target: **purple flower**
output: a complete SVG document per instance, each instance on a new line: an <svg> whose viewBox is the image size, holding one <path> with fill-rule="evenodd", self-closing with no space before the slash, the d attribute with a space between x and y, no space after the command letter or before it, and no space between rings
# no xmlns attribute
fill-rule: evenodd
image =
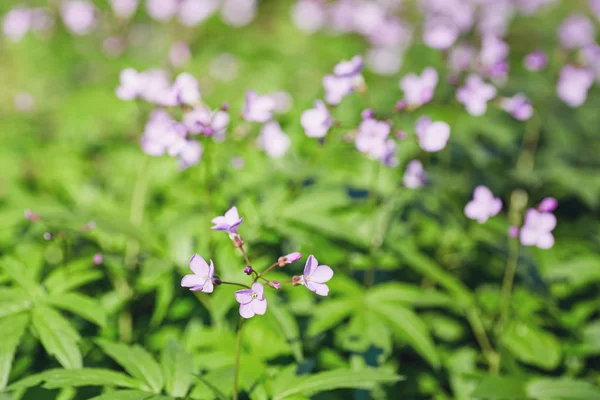
<svg viewBox="0 0 600 400"><path fill-rule="evenodd" d="M179 5L179 0L146 0L146 9L148 13L151 17L157 21L162 22L166 21L170 19L177 13Z"/></svg>
<svg viewBox="0 0 600 400"><path fill-rule="evenodd" d="M237 302L240 303L239 312L243 318L250 318L257 314L260 315L264 315L267 308L267 301L264 297L264 286L260 283L256 282L252 284L252 288L240 290L235 292L235 297Z"/></svg>
<svg viewBox="0 0 600 400"><path fill-rule="evenodd" d="M540 212L534 209L529 209L526 214L524 224L520 231L520 241L523 246L536 246L543 249L548 249L552 247L554 243L554 238L551 232L556 227L556 217L551 213Z"/></svg>
<svg viewBox="0 0 600 400"><path fill-rule="evenodd" d="M529 119L533 114L533 108L530 101L523 94L519 93L510 98L503 98L501 102L501 107L506 111L512 115L515 119L523 121Z"/></svg>
<svg viewBox="0 0 600 400"><path fill-rule="evenodd" d="M595 38L595 30L593 24L585 15L579 14L571 15L563 21L559 27L558 32L559 41L564 48L569 49L579 48L594 42Z"/></svg>
<svg viewBox="0 0 600 400"><path fill-rule="evenodd" d="M426 45L434 49L443 50L450 48L458 38L459 32L458 28L450 21L442 18L433 18L426 21L423 33L423 40Z"/></svg>
<svg viewBox="0 0 600 400"><path fill-rule="evenodd" d="M299 0L292 8L292 21L296 27L305 32L310 34L315 32L322 28L327 23L327 12L324 2L312 0Z"/></svg>
<svg viewBox="0 0 600 400"><path fill-rule="evenodd" d="M189 287L191 291L201 291L205 293L212 293L214 288L213 280L214 272L214 265L212 259L209 266L204 259L199 254L194 254L191 259L189 265L193 273L186 275L182 278L181 285L183 287Z"/></svg>
<svg viewBox="0 0 600 400"><path fill-rule="evenodd" d="M263 123L268 121L272 118L272 114L275 108L275 102L271 96L258 96L255 91L250 90L246 92L246 102L243 108L243 116L247 121L251 121Z"/></svg>
<svg viewBox="0 0 600 400"><path fill-rule="evenodd" d="M424 69L420 77L419 75L412 73L407 75L400 81L400 86L404 93L404 98L409 106L417 107L427 103L433 98L434 91L438 81L438 73L434 68L430 67Z"/></svg>
<svg viewBox="0 0 600 400"><path fill-rule="evenodd" d="M314 108L304 111L301 116L301 124L304 129L307 136L310 137L316 137L320 138L324 137L331 126L333 122L332 118L327 108L323 102L317 99L314 104Z"/></svg>
<svg viewBox="0 0 600 400"><path fill-rule="evenodd" d="M300 283L304 285L313 292L321 296L327 296L329 291L329 287L325 284L333 277L333 271L328 265L319 265L317 259L312 255L310 255L307 260L304 270L302 278Z"/></svg>
<svg viewBox="0 0 600 400"><path fill-rule="evenodd" d="M513 225L512 224L509 228L508 233L510 238L517 238L519 235L519 229L517 226Z"/></svg>
<svg viewBox="0 0 600 400"><path fill-rule="evenodd" d="M558 203L556 199L552 197L548 197L543 199L540 203L537 208L539 212L546 213L551 212L555 210L558 206Z"/></svg>
<svg viewBox="0 0 600 400"><path fill-rule="evenodd" d="M260 147L263 148L268 155L273 158L280 158L286 153L291 143L290 138L282 131L278 122L274 121L270 121L263 125L258 141Z"/></svg>
<svg viewBox="0 0 600 400"><path fill-rule="evenodd" d="M485 35L482 40L482 44L479 56L479 61L484 70L488 74L494 71L496 66L503 63L509 52L509 47L505 42L494 35Z"/></svg>
<svg viewBox="0 0 600 400"><path fill-rule="evenodd" d="M5 16L3 20L3 33L11 40L17 42L21 40L24 35L28 32L31 27L32 21L32 13L30 9L18 7L9 11Z"/></svg>
<svg viewBox="0 0 600 400"><path fill-rule="evenodd" d="M256 0L223 0L223 4L221 10L221 17L223 21L230 26L235 27L240 27L249 24L254 18L257 8Z"/></svg>
<svg viewBox="0 0 600 400"><path fill-rule="evenodd" d="M570 65L566 65L561 70L557 87L557 91L558 97L568 105L572 107L577 107L582 105L587 100L587 92L593 83L594 77L594 72L586 68L580 68Z"/></svg>
<svg viewBox="0 0 600 400"><path fill-rule="evenodd" d="M377 47L369 50L367 56L367 62L369 67L374 73L385 76L390 76L395 74L401 69L404 51L403 49L383 47Z"/></svg>
<svg viewBox="0 0 600 400"><path fill-rule="evenodd" d="M589 7L591 11L595 14L596 18L600 20L600 0L589 0Z"/></svg>
<svg viewBox="0 0 600 400"><path fill-rule="evenodd" d="M363 66L363 60L361 56L357 55L348 61L342 61L334 67L334 75L338 77L356 78L356 77L360 76Z"/></svg>
<svg viewBox="0 0 600 400"><path fill-rule="evenodd" d="M188 73L180 73L173 84L172 89L174 92L178 103L192 105L196 103L200 100L201 96L198 83L196 79L192 75Z"/></svg>
<svg viewBox="0 0 600 400"><path fill-rule="evenodd" d="M128 18L132 16L135 12L138 6L139 0L109 0L114 13L121 18Z"/></svg>
<svg viewBox="0 0 600 400"><path fill-rule="evenodd" d="M361 117L364 121L366 119L371 119L375 118L375 114L373 110L371 109L366 109L361 112Z"/></svg>
<svg viewBox="0 0 600 400"><path fill-rule="evenodd" d="M428 152L436 152L441 150L445 147L450 136L450 127L446 122L438 121L434 122L428 117L421 117L416 123L415 129L418 139L420 148Z"/></svg>
<svg viewBox="0 0 600 400"><path fill-rule="evenodd" d="M180 2L178 13L180 22L184 25L190 27L196 26L211 16L218 8L220 4L220 0L205 0L201 1L193 0L184 0Z"/></svg>
<svg viewBox="0 0 600 400"><path fill-rule="evenodd" d="M294 252L287 255L279 257L278 262L278 266L282 267L298 260L302 257L302 254L298 252Z"/></svg>
<svg viewBox="0 0 600 400"><path fill-rule="evenodd" d="M159 69L152 69L138 74L139 84L139 96L145 100L159 105L168 106L174 106L178 105L177 98L177 94L173 89L166 71Z"/></svg>
<svg viewBox="0 0 600 400"><path fill-rule="evenodd" d="M169 59L171 63L174 67L178 68L186 64L191 58L191 52L189 47L187 43L183 41L178 41L173 44L170 48L169 53Z"/></svg>
<svg viewBox="0 0 600 400"><path fill-rule="evenodd" d="M55 22L53 17L49 9L44 7L45 8L35 8L31 10L32 14L31 28L35 31L40 32L46 31L53 27Z"/></svg>
<svg viewBox="0 0 600 400"><path fill-rule="evenodd" d="M84 35L90 32L96 25L97 21L96 14L96 10L93 4L84 0L68 0L62 2L60 12L65 25L71 32L77 35Z"/></svg>
<svg viewBox="0 0 600 400"><path fill-rule="evenodd" d="M600 81L600 47L597 43L593 43L582 48L580 54L585 66L593 70L597 81Z"/></svg>
<svg viewBox="0 0 600 400"><path fill-rule="evenodd" d="M413 160L408 163L403 178L403 184L408 188L415 189L424 186L428 178L422 164L419 160Z"/></svg>
<svg viewBox="0 0 600 400"><path fill-rule="evenodd" d="M487 107L487 102L495 97L496 93L496 89L495 87L484 82L479 75L471 74L464 85L457 90L456 96L457 100L466 107L468 113L474 116L480 116L486 113Z"/></svg>
<svg viewBox="0 0 600 400"><path fill-rule="evenodd" d="M192 134L202 134L206 136L213 136L218 139L222 139L223 138L230 119L228 113L220 110L212 111L207 106L199 106L184 114L183 119L183 123Z"/></svg>
<svg viewBox="0 0 600 400"><path fill-rule="evenodd" d="M94 265L98 265L103 263L103 255L100 253L98 253L93 256L93 260L92 261Z"/></svg>
<svg viewBox="0 0 600 400"><path fill-rule="evenodd" d="M122 100L132 100L136 98L141 95L144 86L143 77L142 73L138 73L135 69L131 68L127 68L122 70L120 74L120 84L118 88L117 86L116 93L117 97Z"/></svg>
<svg viewBox="0 0 600 400"><path fill-rule="evenodd" d="M335 76L336 75L326 75L323 79L323 84L325 91L325 99L329 105L335 105L339 104L344 97L351 93L354 89L353 81L351 78Z"/></svg>
<svg viewBox="0 0 600 400"><path fill-rule="evenodd" d="M277 281L273 280L268 282L268 286L277 290L281 289L281 284Z"/></svg>
<svg viewBox="0 0 600 400"><path fill-rule="evenodd" d="M250 266L246 266L243 271L247 275L251 275L253 271L253 268Z"/></svg>
<svg viewBox="0 0 600 400"><path fill-rule="evenodd" d="M468 70L471 66L475 57L475 52L473 47L467 45L459 44L451 49L448 58L448 64L451 70L455 72L462 72Z"/></svg>
<svg viewBox="0 0 600 400"><path fill-rule="evenodd" d="M369 155L375 159L383 160L387 154L387 141L391 128L389 123L385 121L380 121L373 119L367 119L362 121L359 127L359 131L356 137L355 145L358 150Z"/></svg>
<svg viewBox="0 0 600 400"><path fill-rule="evenodd" d="M228 233L231 235L238 235L238 226L243 222L243 218L244 217L240 218L237 208L234 206L226 212L224 216L218 216L212 219L212 221L215 225L210 229L214 230L223 231Z"/></svg>
<svg viewBox="0 0 600 400"><path fill-rule="evenodd" d="M465 214L468 218L476 220L480 223L485 223L489 218L498 214L502 208L502 203L501 199L494 197L492 192L486 186L479 186L475 188L473 195L473 200L466 205L464 210Z"/></svg>
<svg viewBox="0 0 600 400"><path fill-rule="evenodd" d="M530 71L535 72L539 71L545 68L548 62L548 58L546 54L542 51L535 51L528 54L524 59L524 65L526 69Z"/></svg>

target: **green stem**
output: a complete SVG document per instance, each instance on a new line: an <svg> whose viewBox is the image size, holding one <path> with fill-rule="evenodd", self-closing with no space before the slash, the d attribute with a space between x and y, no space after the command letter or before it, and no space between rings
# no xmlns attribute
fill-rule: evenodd
<svg viewBox="0 0 600 400"><path fill-rule="evenodd" d="M377 234L378 217L377 212L377 195L380 171L381 169L381 165L379 161L374 161L373 174L371 181L371 186L369 192L368 201L372 208L373 215L371 231L371 241L369 250L371 261L371 265L365 274L364 279L364 283L366 287L370 287L374 282L374 277L376 268L375 265L375 256L376 250L381 244Z"/></svg>
<svg viewBox="0 0 600 400"><path fill-rule="evenodd" d="M467 318L471 326L476 339L487 361L490 373L494 375L498 374L499 371L500 359L499 355L495 352L489 340L477 311L475 308L472 307L467 310Z"/></svg>
<svg viewBox="0 0 600 400"><path fill-rule="evenodd" d="M240 321L237 332L236 348L235 355L234 373L233 394L233 400L238 400L238 380L239 376L240 358L241 349L242 331L244 319L240 317Z"/></svg>
<svg viewBox="0 0 600 400"><path fill-rule="evenodd" d="M261 273L257 275L256 280L260 279L261 278L274 268L280 264L277 262L276 262Z"/></svg>
<svg viewBox="0 0 600 400"><path fill-rule="evenodd" d="M514 238L510 238L508 254L505 268L505 272L501 292L501 308L497 331L497 335L500 336L504 328L506 320L508 319L509 313L512 290L515 276L518 263L519 245L518 239Z"/></svg>
<svg viewBox="0 0 600 400"><path fill-rule="evenodd" d="M130 211L130 223L135 227L139 227L143 221L149 174L149 157L144 156L133 190ZM136 264L135 262L140 246L136 239L129 239L126 246L125 255L125 264L128 269L134 269Z"/></svg>
<svg viewBox="0 0 600 400"><path fill-rule="evenodd" d="M250 289L250 287L244 284L239 283L235 282L221 281L221 284L225 284L230 285L240 286L245 288Z"/></svg>

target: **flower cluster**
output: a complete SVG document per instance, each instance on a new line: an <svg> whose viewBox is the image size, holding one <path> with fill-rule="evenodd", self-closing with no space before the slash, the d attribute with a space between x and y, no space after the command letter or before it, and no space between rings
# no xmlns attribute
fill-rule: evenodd
<svg viewBox="0 0 600 400"><path fill-rule="evenodd" d="M225 232L229 235L235 247L240 248L247 265L242 272L252 278L252 282L250 286L240 283L223 281L215 273L215 266L211 259L208 264L204 258L197 254L193 255L189 264L192 274L184 275L180 286L188 288L192 291L201 291L205 293L212 293L215 286L227 284L246 287L235 292L235 297L239 305L239 313L244 318L250 318L256 315L264 315L267 309L267 302L264 283L275 290L280 290L283 283L288 283L294 286L304 286L309 290L321 296L327 296L329 292L328 282L333 276L333 271L328 265L320 265L317 259L312 254L308 257L302 275L293 276L289 281L281 282L269 280L265 277L269 271L277 267L282 268L298 260L302 257L301 253L295 252L279 257L277 261L260 273L256 272L251 266L247 255L244 249L244 242L238 230L244 219L239 214L235 205L222 216L215 217L212 221L214 225L211 229Z"/></svg>

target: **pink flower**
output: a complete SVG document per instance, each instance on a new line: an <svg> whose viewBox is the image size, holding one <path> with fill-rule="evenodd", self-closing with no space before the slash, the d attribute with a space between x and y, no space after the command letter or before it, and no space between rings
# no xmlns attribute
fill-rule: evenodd
<svg viewBox="0 0 600 400"><path fill-rule="evenodd" d="M132 16L135 12L137 8L139 0L109 0L114 13L119 17L124 18L128 18Z"/></svg>
<svg viewBox="0 0 600 400"><path fill-rule="evenodd" d="M424 186L427 181L427 175L423 167L422 163L418 160L413 160L408 163L403 178L403 184L408 188L415 189Z"/></svg>
<svg viewBox="0 0 600 400"><path fill-rule="evenodd" d="M317 259L312 255L310 255L307 260L300 283L306 286L311 291L321 296L327 296L329 291L329 287L325 284L333 277L333 271L328 265L319 265Z"/></svg>
<svg viewBox="0 0 600 400"><path fill-rule="evenodd" d="M460 72L468 70L471 66L475 57L475 53L473 48L470 46L461 44L453 47L450 51L448 59L448 63L451 70L455 72Z"/></svg>
<svg viewBox="0 0 600 400"><path fill-rule="evenodd" d="M120 74L120 84L118 88L117 86L116 93L117 97L122 100L132 100L136 98L141 95L143 88L143 77L142 73L138 73L135 69L131 68L127 68L122 70Z"/></svg>
<svg viewBox="0 0 600 400"><path fill-rule="evenodd" d="M183 41L178 41L173 44L170 48L169 53L169 59L171 63L174 67L178 68L186 64L191 58L191 52L189 47L187 43Z"/></svg>
<svg viewBox="0 0 600 400"><path fill-rule="evenodd" d="M523 121L529 119L533 114L533 108L530 101L522 94L520 93L510 98L503 98L501 102L501 107L506 111L512 115L515 119Z"/></svg>
<svg viewBox="0 0 600 400"><path fill-rule="evenodd" d="M255 314L264 315L267 308L267 301L264 297L264 286L260 283L256 282L252 284L252 288L240 290L235 292L235 297L237 302L240 303L239 312L243 318L252 318Z"/></svg>
<svg viewBox="0 0 600 400"><path fill-rule="evenodd" d="M96 15L96 9L92 3L84 0L66 0L61 5L61 16L66 27L73 33L77 35L84 35L90 32L95 27L97 22Z"/></svg>
<svg viewBox="0 0 600 400"><path fill-rule="evenodd" d="M520 231L520 241L523 246L536 246L542 249L548 249L552 247L554 243L554 238L551 232L556 227L556 217L551 213L540 212L534 209L529 209L526 214L524 224Z"/></svg>
<svg viewBox="0 0 600 400"><path fill-rule="evenodd" d="M260 147L263 148L268 155L273 158L281 158L287 151L291 143L290 139L282 130L278 122L274 121L270 121L263 125L258 141Z"/></svg>
<svg viewBox="0 0 600 400"><path fill-rule="evenodd" d="M304 129L307 136L310 137L316 137L320 138L324 137L331 126L333 122L332 118L327 108L323 102L317 99L314 104L314 108L304 111L301 116L301 124Z"/></svg>
<svg viewBox="0 0 600 400"><path fill-rule="evenodd" d="M146 0L146 9L148 13L151 17L157 21L162 22L166 21L170 19L177 13L179 5L179 0Z"/></svg>
<svg viewBox="0 0 600 400"><path fill-rule="evenodd" d="M204 259L196 253L191 259L189 265L193 273L184 276L181 282L181 287L189 287L191 291L201 291L205 293L212 293L214 288L213 280L214 272L214 265L212 259L209 266Z"/></svg>
<svg viewBox="0 0 600 400"><path fill-rule="evenodd" d="M579 48L594 42L595 38L595 31L594 26L590 20L584 14L575 14L565 19L559 27L558 33L559 41L564 48L571 49Z"/></svg>
<svg viewBox="0 0 600 400"><path fill-rule="evenodd" d="M458 28L450 21L443 18L433 18L426 21L423 33L423 40L426 45L434 49L443 50L450 48L458 38L459 32Z"/></svg>
<svg viewBox="0 0 600 400"><path fill-rule="evenodd" d="M275 108L275 102L271 96L258 96L255 91L250 90L246 92L246 102L243 108L243 116L247 121L251 121L263 123L268 121L272 118L272 114Z"/></svg>
<svg viewBox="0 0 600 400"><path fill-rule="evenodd" d="M5 16L3 20L3 33L11 40L17 42L30 30L32 22L32 13L30 9L18 7L9 11Z"/></svg>
<svg viewBox="0 0 600 400"><path fill-rule="evenodd" d="M538 211L545 213L554 211L557 207L558 203L556 199L552 197L548 197L543 199L537 207Z"/></svg>
<svg viewBox="0 0 600 400"><path fill-rule="evenodd" d="M355 55L352 59L348 61L344 60L337 64L334 68L334 75L338 77L343 77L354 78L360 75L363 67L363 58L359 55Z"/></svg>
<svg viewBox="0 0 600 400"><path fill-rule="evenodd" d="M559 98L571 107L578 107L584 104L587 98L587 93L594 81L594 73L590 69L584 68L580 68L570 65L565 65L560 73L557 88L557 93Z"/></svg>
<svg viewBox="0 0 600 400"><path fill-rule="evenodd" d="M344 97L353 92L354 87L352 79L333 75L326 75L323 79L323 84L325 91L325 99L329 105L335 105L339 104Z"/></svg>
<svg viewBox="0 0 600 400"><path fill-rule="evenodd" d="M486 113L487 107L487 102L495 97L496 93L496 89L495 87L484 82L479 75L471 74L467 80L464 86L458 89L456 95L457 100L466 107L468 113L474 116L480 116Z"/></svg>
<svg viewBox="0 0 600 400"><path fill-rule="evenodd" d="M404 93L404 98L407 104L416 107L423 105L430 101L433 97L434 91L438 81L438 73L434 68L430 67L424 69L420 77L413 73L405 76L401 81L400 86Z"/></svg>
<svg viewBox="0 0 600 400"><path fill-rule="evenodd" d="M355 141L356 148L361 152L369 155L375 159L383 160L387 154L387 141L391 128L389 123L385 121L380 121L373 119L367 119L362 121L359 127L359 131Z"/></svg>
<svg viewBox="0 0 600 400"><path fill-rule="evenodd" d="M438 121L434 122L428 117L422 117L416 122L416 126L415 128L418 139L419 145L422 149L428 152L436 152L444 149L450 136L450 127L446 122Z"/></svg>
<svg viewBox="0 0 600 400"><path fill-rule="evenodd" d="M180 2L178 13L180 22L184 25L190 27L196 26L211 16L218 8L220 4L220 0L204 0L200 1L196 0L184 0Z"/></svg>
<svg viewBox="0 0 600 400"><path fill-rule="evenodd" d="M94 265L97 265L102 264L103 260L103 255L100 253L98 253L93 256L93 260L92 260Z"/></svg>
<svg viewBox="0 0 600 400"><path fill-rule="evenodd" d="M497 66L503 64L509 52L509 47L505 42L494 35L487 35L483 37L481 49L479 56L479 61L486 75L493 75L493 72L499 67Z"/></svg>
<svg viewBox="0 0 600 400"><path fill-rule="evenodd" d="M212 221L215 225L210 229L214 230L223 231L228 233L231 235L238 235L238 226L243 222L243 218L244 217L240 218L237 208L234 206L226 212L224 216L218 216L212 219Z"/></svg>
<svg viewBox="0 0 600 400"><path fill-rule="evenodd" d="M524 59L524 65L526 69L530 71L535 72L539 71L545 68L548 62L548 58L546 54L542 51L535 51L528 54Z"/></svg>
<svg viewBox="0 0 600 400"><path fill-rule="evenodd" d="M292 20L295 26L306 33L311 34L322 28L327 22L327 10L324 3L320 1L308 0L299 0L292 8Z"/></svg>
<svg viewBox="0 0 600 400"><path fill-rule="evenodd" d="M196 103L200 100L201 96L198 83L196 79L192 75L188 73L180 73L177 77L172 87L172 91L173 91L179 104L183 104L192 105Z"/></svg>
<svg viewBox="0 0 600 400"><path fill-rule="evenodd" d="M279 257L278 262L278 266L282 267L298 260L302 257L302 254L298 252L294 252L287 255Z"/></svg>
<svg viewBox="0 0 600 400"><path fill-rule="evenodd" d="M220 110L211 111L207 106L199 106L184 114L183 119L183 123L192 134L202 134L206 136L213 136L217 139L221 139L225 137L225 132L230 120L229 114Z"/></svg>
<svg viewBox="0 0 600 400"><path fill-rule="evenodd" d="M492 192L486 186L479 186L475 188L473 195L473 200L466 205L464 210L465 214L468 218L476 220L480 223L485 223L489 218L498 214L502 208L502 203L501 199L494 197Z"/></svg>

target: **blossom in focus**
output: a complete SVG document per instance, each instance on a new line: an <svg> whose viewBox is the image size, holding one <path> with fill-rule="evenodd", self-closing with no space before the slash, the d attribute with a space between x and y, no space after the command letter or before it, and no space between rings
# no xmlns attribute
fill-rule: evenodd
<svg viewBox="0 0 600 400"><path fill-rule="evenodd" d="M29 9L19 7L11 9L4 17L3 22L3 32L9 39L16 42L21 40L24 35L29 31L32 21L32 13L30 9Z"/></svg>
<svg viewBox="0 0 600 400"><path fill-rule="evenodd" d="M414 189L424 186L428 178L422 164L419 160L411 160L407 165L403 178L403 183L407 188Z"/></svg>
<svg viewBox="0 0 600 400"><path fill-rule="evenodd" d="M433 98L434 91L438 81L438 73L434 68L430 67L424 69L420 76L413 73L409 74L401 79L400 86L404 93L404 99L409 106L417 107L427 103Z"/></svg>
<svg viewBox="0 0 600 400"><path fill-rule="evenodd" d="M62 19L66 27L73 33L77 35L84 35L90 32L95 27L97 22L96 13L96 9L93 4L85 0L65 0L61 5L60 11Z"/></svg>
<svg viewBox="0 0 600 400"><path fill-rule="evenodd" d="M201 291L205 293L212 293L214 288L213 280L214 274L214 265L212 260L210 260L210 265L198 254L194 254L191 259L189 265L193 273L184 276L181 282L181 286L190 288L191 291Z"/></svg>
<svg viewBox="0 0 600 400"><path fill-rule="evenodd" d="M430 117L421 117L416 123L415 128L416 134L418 138L419 146L424 150L428 152L436 152L444 149L450 136L450 127L446 122L438 121L433 122Z"/></svg>
<svg viewBox="0 0 600 400"><path fill-rule="evenodd" d="M240 218L237 208L234 206L226 212L224 216L218 216L212 219L212 223L215 224L211 229L214 230L223 231L233 235L237 235L238 231L237 229L243 221L243 217Z"/></svg>
<svg viewBox="0 0 600 400"><path fill-rule="evenodd" d="M316 137L320 138L324 137L333 123L333 120L327 108L323 102L317 99L314 104L314 108L304 111L301 116L301 124L304 129L307 136L310 137Z"/></svg>
<svg viewBox="0 0 600 400"><path fill-rule="evenodd" d="M520 231L520 241L523 246L536 246L542 249L548 249L552 247L554 243L554 239L552 232L556 225L556 218L552 213L539 211L534 209L529 209L525 215L524 224Z"/></svg>
<svg viewBox="0 0 600 400"><path fill-rule="evenodd" d="M528 54L524 59L524 65L527 70L535 72L539 71L545 68L548 62L548 58L546 54L542 51L535 51Z"/></svg>
<svg viewBox="0 0 600 400"><path fill-rule="evenodd" d="M171 63L174 67L178 68L186 64L191 58L191 52L189 47L187 43L183 41L178 41L173 44L170 48L169 53L169 59Z"/></svg>
<svg viewBox="0 0 600 400"><path fill-rule="evenodd" d="M183 123L192 134L202 134L206 136L213 136L219 139L224 137L226 129L230 120L229 114L227 112L219 110L212 111L206 106L198 106L183 115Z"/></svg>
<svg viewBox="0 0 600 400"><path fill-rule="evenodd" d="M282 130L278 122L274 121L270 121L263 125L258 141L260 147L272 158L280 158L286 153L291 143L290 138Z"/></svg>
<svg viewBox="0 0 600 400"><path fill-rule="evenodd" d="M572 107L578 107L585 103L588 91L592 85L594 80L594 73L590 69L584 68L580 68L570 65L565 65L560 72L559 79L557 86L557 91L558 97L568 105Z"/></svg>
<svg viewBox="0 0 600 400"><path fill-rule="evenodd" d="M246 100L242 112L244 119L251 121L263 123L269 121L271 118L276 105L275 102L271 96L259 96L255 91L251 90L246 92Z"/></svg>
<svg viewBox="0 0 600 400"><path fill-rule="evenodd" d="M587 16L580 14L576 14L571 16L570 16L563 21L559 27L558 32L559 41L562 46L567 49L573 49L582 47L595 41L595 31L594 26Z"/></svg>
<svg viewBox="0 0 600 400"><path fill-rule="evenodd" d="M135 12L138 6L139 0L109 0L114 13L121 18L128 18L132 16Z"/></svg>
<svg viewBox="0 0 600 400"><path fill-rule="evenodd" d="M543 199L537 207L538 211L545 213L549 212L553 212L558 206L558 203L556 199L552 197L548 197Z"/></svg>
<svg viewBox="0 0 600 400"><path fill-rule="evenodd" d="M474 116L480 116L486 113L487 107L487 102L495 97L496 93L496 88L493 86L484 82L479 75L471 74L464 85L457 90L456 96L457 100L466 107L468 113Z"/></svg>
<svg viewBox="0 0 600 400"><path fill-rule="evenodd" d="M465 214L468 218L476 220L480 223L485 223L489 218L498 214L502 208L502 200L494 196L490 189L484 186L479 186L475 188L473 195L473 199L466 205L464 210Z"/></svg>
<svg viewBox="0 0 600 400"><path fill-rule="evenodd" d="M329 291L329 287L325 284L333 277L333 271L328 265L319 265L318 260L312 255L310 255L307 260L305 266L301 281L301 284L305 285L307 289L321 296L327 296Z"/></svg>
<svg viewBox="0 0 600 400"><path fill-rule="evenodd" d="M512 115L515 119L523 121L529 119L533 114L533 107L530 101L524 95L519 93L509 98L503 98L501 102L501 107L506 111Z"/></svg>
<svg viewBox="0 0 600 400"><path fill-rule="evenodd" d="M260 315L264 315L267 308L267 301L264 296L264 286L258 282L252 284L251 289L244 289L235 292L236 301L240 304L239 311L240 315L244 318L250 318L257 314Z"/></svg>

